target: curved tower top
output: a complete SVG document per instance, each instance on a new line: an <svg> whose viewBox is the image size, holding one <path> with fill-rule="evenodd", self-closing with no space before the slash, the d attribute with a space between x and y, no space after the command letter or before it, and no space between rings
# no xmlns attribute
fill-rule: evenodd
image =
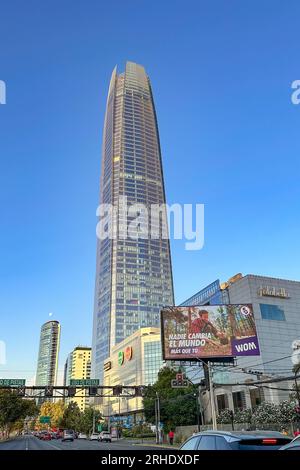
<svg viewBox="0 0 300 470"><path fill-rule="evenodd" d="M93 336L93 359L92 368L94 377L102 379L104 360L109 356L112 347L141 327L160 326L160 310L162 306L173 304L173 289L169 240L161 238L153 239L149 236L137 236L135 240L130 237L100 240L97 241L97 252ZM134 204L142 204L150 210L151 205L165 205L165 195L158 126L150 81L143 66L127 61L125 72L118 74L116 67L112 73L107 100L103 134L101 180L100 203L112 204L120 211L121 200L126 198L127 208Z"/></svg>

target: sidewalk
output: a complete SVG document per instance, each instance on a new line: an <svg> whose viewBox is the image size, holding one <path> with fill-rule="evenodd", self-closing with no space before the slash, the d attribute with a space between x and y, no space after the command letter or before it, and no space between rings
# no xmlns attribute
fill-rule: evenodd
<svg viewBox="0 0 300 470"><path fill-rule="evenodd" d="M139 446L146 446L152 447L154 446L162 448L171 449L177 449L180 447L177 444L171 445L168 443L157 444L155 440L150 440L146 438L142 439L141 438L139 439L125 439L129 441L134 445Z"/></svg>

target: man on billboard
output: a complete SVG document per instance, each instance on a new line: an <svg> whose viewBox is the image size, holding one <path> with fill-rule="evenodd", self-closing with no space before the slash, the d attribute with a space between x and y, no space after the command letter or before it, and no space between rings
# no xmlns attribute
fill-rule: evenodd
<svg viewBox="0 0 300 470"><path fill-rule="evenodd" d="M190 329L191 333L209 333L217 339L219 339L222 345L228 344L228 339L224 332L218 331L216 327L209 321L209 314L207 310L200 310L200 311L192 313L191 320L191 324Z"/></svg>

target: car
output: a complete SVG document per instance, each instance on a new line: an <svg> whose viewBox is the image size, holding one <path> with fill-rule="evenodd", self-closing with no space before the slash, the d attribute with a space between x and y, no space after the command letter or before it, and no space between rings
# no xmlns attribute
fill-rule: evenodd
<svg viewBox="0 0 300 470"><path fill-rule="evenodd" d="M99 433L92 433L90 436L89 440L97 440L97 442L100 438L100 437Z"/></svg>
<svg viewBox="0 0 300 470"><path fill-rule="evenodd" d="M51 440L52 438L51 433L49 432L43 432L41 435L40 439L46 441Z"/></svg>
<svg viewBox="0 0 300 470"><path fill-rule="evenodd" d="M78 435L78 439L87 439L87 435L84 433L79 433Z"/></svg>
<svg viewBox="0 0 300 470"><path fill-rule="evenodd" d="M279 450L283 445L287 444L292 440L288 436L284 436L280 432L259 430L255 431L220 431L210 430L197 433L190 437L180 448L181 451L188 450L251 450Z"/></svg>
<svg viewBox="0 0 300 470"><path fill-rule="evenodd" d="M74 431L72 430L65 430L63 431L62 442L67 441L74 441L75 435Z"/></svg>
<svg viewBox="0 0 300 470"><path fill-rule="evenodd" d="M99 439L102 443L104 441L108 442L112 442L112 438L110 432L106 431L102 431L100 434Z"/></svg>
<svg viewBox="0 0 300 470"><path fill-rule="evenodd" d="M298 435L289 443L281 447L279 450L299 450L300 452L300 435Z"/></svg>

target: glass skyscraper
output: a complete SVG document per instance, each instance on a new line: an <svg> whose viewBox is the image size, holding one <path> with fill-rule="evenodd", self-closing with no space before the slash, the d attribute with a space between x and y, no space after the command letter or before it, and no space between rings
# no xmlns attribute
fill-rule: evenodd
<svg viewBox="0 0 300 470"><path fill-rule="evenodd" d="M60 341L60 323L57 321L47 321L41 328L39 349L36 379L36 386L52 386L56 385L58 365L58 360Z"/></svg>
<svg viewBox="0 0 300 470"><path fill-rule="evenodd" d="M97 240L97 256L94 311L92 371L94 377L103 379L103 362L110 354L111 348L140 328L160 325L160 310L162 306L173 304L173 288L169 240L163 237L153 238L149 236L133 238L120 237ZM112 74L108 94L103 136L100 204L112 204L116 207L120 205L120 197L126 197L127 205L142 204L148 208L152 205L165 205L165 195L158 127L150 81L143 66L127 61L125 73L117 74L116 67Z"/></svg>

